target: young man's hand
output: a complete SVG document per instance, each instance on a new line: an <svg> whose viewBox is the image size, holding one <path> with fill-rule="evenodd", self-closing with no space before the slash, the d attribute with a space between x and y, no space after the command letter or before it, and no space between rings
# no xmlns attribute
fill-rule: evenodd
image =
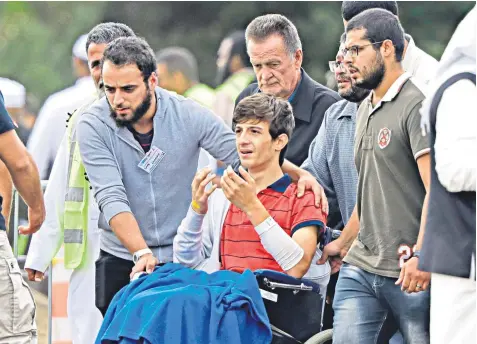
<svg viewBox="0 0 477 344"><path fill-rule="evenodd" d="M398 279L395 284L397 285L401 285L401 290L405 291L408 293L419 292L427 290L430 282L431 277L431 273L418 270L418 264L419 260L415 256L406 261L402 266L400 275Z"/></svg>
<svg viewBox="0 0 477 344"><path fill-rule="evenodd" d="M325 246L323 250L322 255L317 262L318 266L324 264L330 257L331 273L333 274L339 271L341 267L342 263L342 259L346 256L348 250L339 238L333 241L332 241Z"/></svg>
<svg viewBox="0 0 477 344"><path fill-rule="evenodd" d="M239 167L239 171L243 178L243 179L235 173L231 167L229 166L224 172L221 182L222 189L227 199L241 210L247 213L248 210L259 202L257 195L256 185L255 181L242 166Z"/></svg>
<svg viewBox="0 0 477 344"><path fill-rule="evenodd" d="M192 194L193 208L197 213L202 214L206 214L208 209L208 199L210 195L214 192L217 187L218 186L214 184L209 190L206 190L206 186L215 178L215 174L210 174L211 169L207 167L197 172L194 179L192 183Z"/></svg>

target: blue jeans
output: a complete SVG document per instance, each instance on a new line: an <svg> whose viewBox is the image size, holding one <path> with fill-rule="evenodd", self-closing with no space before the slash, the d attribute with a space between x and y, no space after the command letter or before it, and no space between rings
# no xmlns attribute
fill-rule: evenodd
<svg viewBox="0 0 477 344"><path fill-rule="evenodd" d="M430 290L411 294L401 291L401 286L394 285L397 279L385 277L370 273L359 268L345 263L341 268L333 303L334 314L333 333L333 344L374 344L387 343L389 336L389 328L399 329L406 344L430 344L429 330L430 316Z"/></svg>

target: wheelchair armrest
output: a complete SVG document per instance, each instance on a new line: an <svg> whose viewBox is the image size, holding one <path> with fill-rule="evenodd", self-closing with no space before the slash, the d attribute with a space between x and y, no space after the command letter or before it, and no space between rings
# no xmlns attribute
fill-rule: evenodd
<svg viewBox="0 0 477 344"><path fill-rule="evenodd" d="M266 279L270 282L275 283L277 288L286 288L288 287L279 285L289 285L288 289L300 289L300 287L306 287L301 290L310 290L319 293L320 291L320 286L312 281L305 279L299 279L277 271L264 269L259 269L254 272L257 278L261 278ZM297 288L291 288L292 286Z"/></svg>

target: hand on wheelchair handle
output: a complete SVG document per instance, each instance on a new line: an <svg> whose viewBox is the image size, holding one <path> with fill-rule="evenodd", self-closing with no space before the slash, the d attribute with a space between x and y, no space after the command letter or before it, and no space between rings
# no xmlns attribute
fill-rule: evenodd
<svg viewBox="0 0 477 344"><path fill-rule="evenodd" d="M159 263L158 259L151 254L150 253L144 255L140 258L132 269L132 270L130 274L130 278L131 280L134 278L137 273L141 273L144 272L148 274L153 272L155 267Z"/></svg>
<svg viewBox="0 0 477 344"><path fill-rule="evenodd" d="M329 259L331 267L331 273L333 274L339 271L342 264L342 260L347 253L347 250L338 238L340 237L341 232L337 230L332 230L328 227L327 227L324 234L324 237L321 243L324 247L322 249L322 255L320 259L316 262L319 265L325 264Z"/></svg>

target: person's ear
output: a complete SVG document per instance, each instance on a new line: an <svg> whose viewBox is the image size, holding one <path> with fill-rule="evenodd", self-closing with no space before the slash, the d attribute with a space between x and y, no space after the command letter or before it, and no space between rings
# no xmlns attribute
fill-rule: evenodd
<svg viewBox="0 0 477 344"><path fill-rule="evenodd" d="M149 84L149 88L154 90L157 85L158 87L158 77L156 72L152 72L149 78L148 83Z"/></svg>
<svg viewBox="0 0 477 344"><path fill-rule="evenodd" d="M302 65L303 59L303 53L301 49L299 49L295 51L294 58L294 64L296 69L300 69Z"/></svg>
<svg viewBox="0 0 477 344"><path fill-rule="evenodd" d="M274 141L274 149L277 151L281 151L287 145L289 140L288 135L284 134L280 134Z"/></svg>
<svg viewBox="0 0 477 344"><path fill-rule="evenodd" d="M383 57L387 58L392 57L395 55L395 49L394 45L391 40L385 40L382 44L380 48L380 51Z"/></svg>

